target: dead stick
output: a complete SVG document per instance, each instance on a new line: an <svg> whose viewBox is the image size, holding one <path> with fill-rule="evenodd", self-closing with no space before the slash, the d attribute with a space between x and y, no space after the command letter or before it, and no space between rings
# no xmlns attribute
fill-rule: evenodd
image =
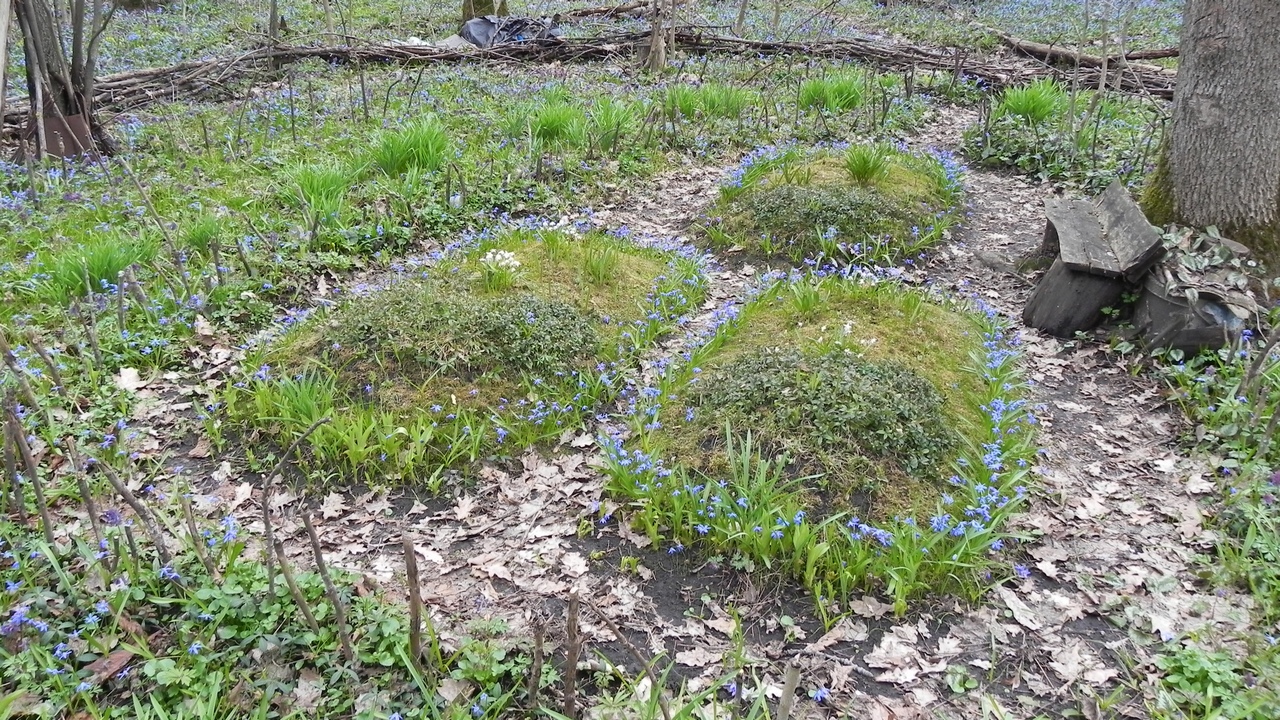
<svg viewBox="0 0 1280 720"><path fill-rule="evenodd" d="M55 542L52 530L52 522L49 515L37 466L12 402L6 407L8 431L19 453L27 472L42 521L45 540L49 546L53 547Z"/></svg>
<svg viewBox="0 0 1280 720"><path fill-rule="evenodd" d="M411 661L421 670L421 664L422 646L421 641L421 623L422 607L420 582L415 550L412 539L407 531L402 536L402 543L405 559L409 600L409 641Z"/></svg>
<svg viewBox="0 0 1280 720"><path fill-rule="evenodd" d="M281 573L285 579L286 584L301 614L312 631L318 638L320 634L320 629L305 597L300 590L296 582L284 551L283 543L277 539L274 543L274 550Z"/></svg>
<svg viewBox="0 0 1280 720"><path fill-rule="evenodd" d="M137 280L133 264L125 269L128 291L140 308L149 315L151 314L148 308L150 303Z"/></svg>
<svg viewBox="0 0 1280 720"><path fill-rule="evenodd" d="M12 490L11 504L21 523L25 525L27 521L27 516L25 508L25 497L21 487L16 466L14 443L7 429L3 434L3 459L5 471Z"/></svg>
<svg viewBox="0 0 1280 720"><path fill-rule="evenodd" d="M334 609L338 632L344 655L348 663L354 663L355 657L346 622L346 614L344 606L331 579L324 561L319 540L310 517L310 513L304 510L302 517L304 525L310 540L318 571L321 576L328 597Z"/></svg>
<svg viewBox="0 0 1280 720"><path fill-rule="evenodd" d="M542 672L544 661L544 644L545 624L539 619L533 625L534 641L533 653L529 673L527 692L529 707L534 708L538 707L538 695L540 691Z"/></svg>
<svg viewBox="0 0 1280 720"><path fill-rule="evenodd" d="M44 348L34 330L29 330L27 336L28 344L42 361L48 370L55 384L55 391L60 395L66 396L66 388L60 370L48 350Z"/></svg>
<svg viewBox="0 0 1280 720"><path fill-rule="evenodd" d="M81 495L87 510L92 528L100 550L104 549L105 537L102 529L97 506L87 482L85 475L85 469L76 449L75 441L72 436L66 436L65 441L68 457Z"/></svg>
<svg viewBox="0 0 1280 720"><path fill-rule="evenodd" d="M126 283L126 276L123 270L117 273L116 297L117 321L120 334L123 338L127 331L126 314L126 295L124 287Z"/></svg>
<svg viewBox="0 0 1280 720"><path fill-rule="evenodd" d="M29 383L26 375L22 370L18 362L17 358L7 340L7 332L6 328L0 328L0 357L14 376L27 405L33 408L39 407L37 399Z"/></svg>
<svg viewBox="0 0 1280 720"><path fill-rule="evenodd" d="M578 592L575 588L571 593L568 604L566 626L566 660L564 686L563 709L564 716L571 719L575 718L576 710L576 687L578 658L581 648L581 639L578 625L580 600Z"/></svg>
<svg viewBox="0 0 1280 720"><path fill-rule="evenodd" d="M121 479L119 475L106 463L90 456L96 466L100 468L112 486L138 516L152 540L163 566L169 566L172 562L172 556L166 545L157 520L148 508L143 504L139 500ZM137 559L137 550L135 545L132 549Z"/></svg>
<svg viewBox="0 0 1280 720"><path fill-rule="evenodd" d="M648 677L653 686L653 691L656 695L664 720L671 720L670 709L665 698L662 694L662 684L652 669L653 660L646 661L644 657L631 641L625 636L613 620L589 599L583 599L588 607L594 611L596 615L602 619L610 630L626 648Z"/></svg>
<svg viewBox="0 0 1280 720"><path fill-rule="evenodd" d="M316 421L296 439L291 444L265 479L263 487L262 510L264 525L264 562L268 576L270 594L275 595L275 574L273 568L271 548L274 544L274 532L270 514L270 494L275 478L279 475L288 459L296 450L300 443L322 425L331 420L327 416Z"/></svg>
<svg viewBox="0 0 1280 720"><path fill-rule="evenodd" d="M795 699L795 693L800 677L800 669L794 665L788 665L785 674L784 686L782 691L782 695L779 701L777 718L780 720L789 720L791 715L793 706Z"/></svg>
<svg viewBox="0 0 1280 720"><path fill-rule="evenodd" d="M190 500L187 494L183 493L180 498L181 505L189 534L195 552L201 563L214 581L220 583L222 578L216 567L205 550L195 519Z"/></svg>

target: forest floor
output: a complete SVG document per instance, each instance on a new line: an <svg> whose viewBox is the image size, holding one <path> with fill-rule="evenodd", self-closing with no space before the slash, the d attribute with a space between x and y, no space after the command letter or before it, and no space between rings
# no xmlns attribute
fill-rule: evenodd
<svg viewBox="0 0 1280 720"><path fill-rule="evenodd" d="M996 588L989 603L974 605L938 600L918 603L905 618L894 618L890 606L870 596L852 604L853 614L825 633L808 600L697 556L669 556L623 526L596 527L583 536L580 523L607 500L592 432L568 433L555 450L523 454L518 470L484 467L477 484L455 500L384 491L329 492L318 508L317 529L329 563L363 575L395 597L405 593L401 537L411 536L425 577L421 592L447 643L470 620L501 618L515 635L545 634L549 653L564 641L563 614L571 593L588 599L650 657L666 652L692 692L720 678L735 628L725 608L735 607L745 623L746 655L758 662L762 684L782 692L782 663L802 666L806 681L841 698L832 708L857 718L974 718L1002 705L1005 718L1058 717L1074 711L1090 717L1146 717L1155 652L1164 642L1209 625L1228 630L1249 623L1247 596L1208 593L1195 581L1191 558L1211 546L1196 497L1211 491L1210 468L1178 452L1183 422L1154 380L1136 376L1098 344L1059 340L1025 327L1018 331L1039 424L1040 483L1029 510L1014 521L1030 537L1020 549L1033 573L1015 584ZM923 262L904 271L902 280L991 305L1016 326L1032 284L1006 262L1039 246L1044 224L1042 202L1054 187L997 171L971 170L965 176L968 210L965 222ZM692 165L660 174L578 220L660 237L689 237L729 168ZM261 479L233 456L211 467L193 435L182 476L200 478L201 508L211 518L233 513L250 532L261 534ZM721 254L699 322L727 300L742 299L752 277L765 270ZM294 510L301 498L278 490L271 501L277 537L285 538L289 554L306 563L306 536ZM953 149L975 113L947 106L909 143ZM172 419L173 399L210 395L214 390L184 372L177 383L157 379L137 392L157 399L152 414ZM635 661L604 619L587 611L580 623L589 648L634 671ZM172 430L154 425L147 432L172 444ZM231 362L231 351L211 340L211 354ZM618 569L623 557L641 559L629 572ZM815 718L829 711L808 705Z"/></svg>

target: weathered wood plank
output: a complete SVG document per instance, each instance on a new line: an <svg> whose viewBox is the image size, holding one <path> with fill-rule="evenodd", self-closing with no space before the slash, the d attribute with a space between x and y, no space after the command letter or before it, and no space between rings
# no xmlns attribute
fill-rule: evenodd
<svg viewBox="0 0 1280 720"><path fill-rule="evenodd" d="M1118 266L1105 239L1103 226L1098 220L1094 205L1089 201L1066 199L1046 200L1045 206L1047 221L1057 239L1060 257L1069 269L1116 277L1120 275ZM1050 232L1047 226L1046 235Z"/></svg>
<svg viewBox="0 0 1280 720"><path fill-rule="evenodd" d="M1096 201L1098 218L1104 229L1104 237L1121 275L1132 282L1136 282L1164 252L1161 233L1149 223L1145 215L1120 181L1116 179Z"/></svg>
<svg viewBox="0 0 1280 720"><path fill-rule="evenodd" d="M1076 332L1092 329L1102 321L1102 308L1116 306L1126 288L1125 280L1071 270L1059 258L1045 274L1033 292L1023 311L1023 323L1057 337L1072 338Z"/></svg>

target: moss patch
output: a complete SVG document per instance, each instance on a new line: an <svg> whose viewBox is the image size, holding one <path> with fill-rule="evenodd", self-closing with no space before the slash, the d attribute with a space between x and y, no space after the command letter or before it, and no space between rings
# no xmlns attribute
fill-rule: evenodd
<svg viewBox="0 0 1280 720"><path fill-rule="evenodd" d="M816 283L805 280L784 284L748 307L735 331L691 373L673 408L664 408L659 443L678 463L714 475L725 472L728 460L724 446L726 423L737 433L750 432L769 453L787 456L789 477L804 478L811 508L855 509L864 516L880 519L933 507L939 495L938 484L970 428L978 427L982 387L981 379L963 370L970 353L981 353L981 341L969 317L929 301L921 293L889 284L827 280ZM817 303L802 293L819 292Z"/></svg>
<svg viewBox="0 0 1280 720"><path fill-rule="evenodd" d="M953 221L961 193L957 167L939 156L912 153L884 144L854 145L843 151L824 151L807 155L791 150L749 157L731 182L723 188L715 213L718 220L707 227L711 240L719 244L740 244L768 256L785 257L797 262L811 256L862 264L891 262L934 244Z"/></svg>

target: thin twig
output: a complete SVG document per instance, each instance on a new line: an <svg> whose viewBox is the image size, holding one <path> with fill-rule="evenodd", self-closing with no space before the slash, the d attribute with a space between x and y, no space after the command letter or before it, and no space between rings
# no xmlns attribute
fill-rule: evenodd
<svg viewBox="0 0 1280 720"><path fill-rule="evenodd" d="M660 680L653 671L653 660L646 660L639 650L623 633L614 621L589 599L582 599L606 624L610 630L626 648L648 677L653 686L653 691L656 695L664 720L671 720L671 712L665 697L662 693L663 687Z"/></svg>
<svg viewBox="0 0 1280 720"><path fill-rule="evenodd" d="M304 510L302 514L303 522L310 541L318 571L321 576L328 597L334 609L338 633L344 656L348 663L354 663L355 656L347 625L345 608L332 581L323 558L321 546L309 512Z"/></svg>
<svg viewBox="0 0 1280 720"><path fill-rule="evenodd" d="M216 583L221 583L221 576L213 562L205 550L195 519L190 500L187 494L183 493L180 500L188 531L196 555L210 576Z"/></svg>
<svg viewBox="0 0 1280 720"><path fill-rule="evenodd" d="M172 561L172 556L167 547L154 514L142 503L138 499L109 464L89 456L93 460L96 467L100 468L110 483L117 492L133 510L143 524L144 528L153 541L162 564L167 567ZM137 549L134 545L132 549L137 558Z"/></svg>
<svg viewBox="0 0 1280 720"><path fill-rule="evenodd" d="M578 660L581 649L581 637L579 631L579 607L580 599L578 591L574 589L571 593L568 603L566 625L566 660L564 680L563 715L568 718L573 719L576 715L576 694L577 668Z"/></svg>
<svg viewBox="0 0 1280 720"><path fill-rule="evenodd" d="M310 608L309 604L297 585L284 551L283 543L277 539L273 546L277 561L288 588L300 612L313 633L318 637L320 633L320 628Z"/></svg>
<svg viewBox="0 0 1280 720"><path fill-rule="evenodd" d="M55 542L52 529L52 523L48 510L37 466L14 407L15 403L10 402L6 408L8 432L22 459L36 500L38 510L42 520L43 530L46 541L51 548Z"/></svg>
<svg viewBox="0 0 1280 720"><path fill-rule="evenodd" d="M102 549L106 538L102 529L97 506L87 482L85 475L85 469L77 451L75 441L72 436L67 436L64 441L66 446L69 461L81 495L86 507L90 521L99 549Z"/></svg>

